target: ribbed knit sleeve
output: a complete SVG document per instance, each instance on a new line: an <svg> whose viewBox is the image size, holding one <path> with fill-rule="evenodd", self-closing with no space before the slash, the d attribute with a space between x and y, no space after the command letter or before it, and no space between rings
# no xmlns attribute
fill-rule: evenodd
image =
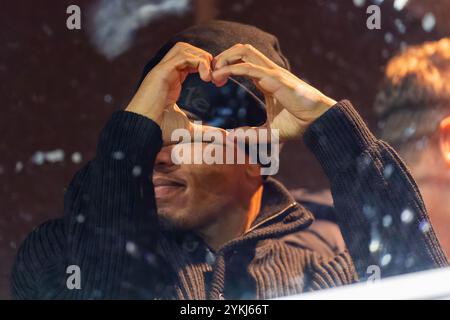
<svg viewBox="0 0 450 320"><path fill-rule="evenodd" d="M371 265L379 266L381 277L449 265L440 246L432 227L418 188L407 168L392 148L384 142L379 140L371 133L362 119L348 101L341 101L325 113L309 127L304 136L305 143L315 155L328 177L338 218L338 222L350 253L361 279L367 278L367 268Z"/></svg>
<svg viewBox="0 0 450 320"><path fill-rule="evenodd" d="M60 219L49 221L41 225L31 232L27 237L20 248L12 271L11 284L11 288L12 296L17 299L34 299L51 298L57 295L58 288L62 288L61 282L64 281L60 275L65 272L63 262L65 236L64 233L63 221ZM41 295L42 287L46 289L45 296Z"/></svg>
<svg viewBox="0 0 450 320"><path fill-rule="evenodd" d="M142 298L156 298L164 294L167 268L163 258L157 254L156 245L159 236L153 187L151 180L151 175L155 158L162 145L161 130L153 121L135 113L120 111L113 114L100 135L95 158L91 161L75 175L65 195L64 208L65 212L61 233L57 238L64 248L63 256L56 259L63 265L53 277L64 280L59 282L58 297L77 299ZM36 263L41 259L36 252L49 252L53 243L45 240L41 230L27 239L22 246L20 259L24 277L31 281L23 281L21 272L14 273L16 278L17 297L25 298L31 292L49 292L49 288L33 288L35 284L45 285L53 282L38 278L43 274ZM71 265L79 267L81 278L81 289L69 289L66 285L66 268Z"/></svg>

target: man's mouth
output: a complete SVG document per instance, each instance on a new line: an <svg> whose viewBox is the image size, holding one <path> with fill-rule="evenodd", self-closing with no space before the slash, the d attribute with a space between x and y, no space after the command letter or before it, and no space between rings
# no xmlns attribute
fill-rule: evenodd
<svg viewBox="0 0 450 320"><path fill-rule="evenodd" d="M153 181L155 194L155 198L167 198L172 197L185 190L187 184L183 181L178 179L162 177L157 177L153 179Z"/></svg>

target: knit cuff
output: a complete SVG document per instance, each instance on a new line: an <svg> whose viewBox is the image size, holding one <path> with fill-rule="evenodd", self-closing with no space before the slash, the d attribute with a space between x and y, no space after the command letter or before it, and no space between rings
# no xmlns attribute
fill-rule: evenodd
<svg viewBox="0 0 450 320"><path fill-rule="evenodd" d="M152 166L157 154L161 148L162 144L162 133L160 128L155 122L148 118L132 112L124 111L118 111L113 113L110 119L102 131L100 137L97 147L97 157L104 159L111 159L119 161L128 160L133 165L141 166L142 169L147 169Z"/></svg>
<svg viewBox="0 0 450 320"><path fill-rule="evenodd" d="M347 167L354 163L358 156L377 140L368 128L361 117L353 107L349 101L344 100L337 103L314 122L310 126L305 133L303 138L305 143L317 158L328 177L333 177L337 172L346 170Z"/></svg>

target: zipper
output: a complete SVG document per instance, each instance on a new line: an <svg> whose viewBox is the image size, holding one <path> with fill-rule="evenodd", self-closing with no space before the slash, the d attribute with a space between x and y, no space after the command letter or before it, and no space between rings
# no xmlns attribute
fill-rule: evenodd
<svg viewBox="0 0 450 320"><path fill-rule="evenodd" d="M240 241L247 235L252 231L254 230L263 224L271 220L276 218L288 210L298 205L295 201L286 207L255 225L245 232L240 238L231 240L220 248L221 249L217 250L216 255L217 255L224 252L235 243Z"/></svg>
<svg viewBox="0 0 450 320"><path fill-rule="evenodd" d="M288 205L288 206L282 209L278 212L263 220L257 224L252 227L243 234L243 236L247 235L249 233L265 223L273 219L274 219L288 210L297 205L297 203L295 202Z"/></svg>

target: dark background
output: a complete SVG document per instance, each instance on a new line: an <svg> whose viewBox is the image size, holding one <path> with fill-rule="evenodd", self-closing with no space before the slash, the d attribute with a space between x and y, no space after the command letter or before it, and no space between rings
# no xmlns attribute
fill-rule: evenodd
<svg viewBox="0 0 450 320"><path fill-rule="evenodd" d="M450 34L450 2L446 0L410 1L404 10L397 11L390 0L382 2L382 29L370 31L366 27L366 8L370 1L358 8L352 0L275 0L215 0L191 1L190 10L180 15L163 15L139 30L131 47L115 59L109 60L96 51L89 39L86 14L96 1L65 0L17 1L2 1L0 5L0 243L0 298L9 298L9 273L17 250L27 233L44 221L62 215L64 191L74 173L93 156L98 134L111 113L126 106L144 64L163 42L174 33L195 23L214 18L237 21L255 25L278 36L283 50L291 62L293 72L335 99L349 98L374 130L375 125L371 109L387 61L403 45L438 39ZM327 186L326 180L311 155L297 142L284 147L279 178L290 188L305 187L316 190ZM80 5L82 12L82 29L71 31L66 28L66 7L71 4ZM64 151L64 160L53 163L36 164L31 158L39 151L60 150ZM426 12L432 12L436 18L436 25L430 33L423 30L421 20ZM76 152L82 156L81 162L73 161L72 156ZM388 31L393 35L393 41L387 42L385 38ZM406 28L402 33L398 20Z"/></svg>

